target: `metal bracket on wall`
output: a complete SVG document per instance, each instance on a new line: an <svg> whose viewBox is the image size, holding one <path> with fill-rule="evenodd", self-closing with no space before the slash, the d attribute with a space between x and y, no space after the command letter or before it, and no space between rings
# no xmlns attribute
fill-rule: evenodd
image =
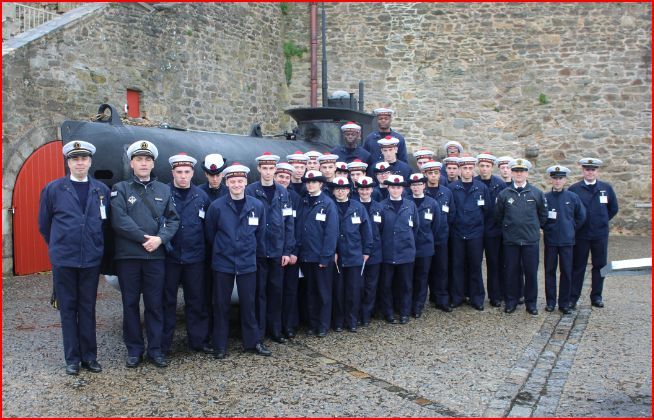
<svg viewBox="0 0 654 420"><path fill-rule="evenodd" d="M156 9L149 4L144 2L138 2L136 3L146 9L150 13L155 11Z"/></svg>

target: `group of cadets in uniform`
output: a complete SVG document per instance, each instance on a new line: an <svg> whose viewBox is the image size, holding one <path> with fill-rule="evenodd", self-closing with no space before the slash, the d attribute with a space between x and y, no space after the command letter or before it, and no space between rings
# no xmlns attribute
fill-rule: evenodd
<svg viewBox="0 0 654 420"><path fill-rule="evenodd" d="M482 312L487 297L492 307L504 306L504 312L511 313L523 302L529 314L536 315L540 229L544 232L546 311L572 312L580 297L588 256L592 254L591 305L602 308L603 279L599 271L607 262L608 222L618 211L617 197L609 184L596 179L601 160L589 158L580 159L584 179L565 189L569 169L558 165L547 169L553 186L546 194L526 180L532 167L528 160L484 153L472 158L457 141L446 142L443 162L434 161L434 152L421 148L414 153L420 172L411 173L404 138L391 129L392 109L376 109L379 128L361 141L361 126L351 122L341 126L345 142L327 154L298 151L285 157L287 162L267 152L256 158L260 181L247 185L248 167L234 161L228 166L221 154L208 154L201 164L208 181L199 187L190 183L198 160L181 152L169 158L173 181L165 186L151 175L158 152L155 145L145 140L134 142L127 151L134 177L114 185L112 191L87 174L96 147L85 141L69 142L63 150L71 174L48 184L42 192L39 219L40 230L48 244L55 288L60 307L67 374L77 374L81 366L93 372L100 372L95 335L95 301L106 230L113 229L116 265L123 304L123 337L127 350L126 367L138 367L145 353L155 366L167 367L175 329L178 285L183 287L188 348L226 358L232 290L237 283L243 350L270 357L264 337L281 344L294 337L303 323L309 335L325 336L331 328L337 332L368 326L375 314L392 324L403 324L420 317L428 300L445 313L465 303ZM145 306L146 349L140 323L140 296ZM481 263L486 254L486 288ZM497 164L500 176L492 174Z"/></svg>

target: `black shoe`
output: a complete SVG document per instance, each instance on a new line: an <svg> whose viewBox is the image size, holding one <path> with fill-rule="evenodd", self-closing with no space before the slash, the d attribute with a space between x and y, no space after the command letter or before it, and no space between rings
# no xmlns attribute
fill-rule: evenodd
<svg viewBox="0 0 654 420"><path fill-rule="evenodd" d="M167 367L169 363L168 362L165 356L161 355L160 356L156 356L150 359L155 366L162 368L163 368Z"/></svg>
<svg viewBox="0 0 654 420"><path fill-rule="evenodd" d="M213 348L209 345L207 344L203 344L201 347L193 349L195 350L193 351L200 352L207 354L213 354L214 352ZM168 354L167 352L164 354Z"/></svg>
<svg viewBox="0 0 654 420"><path fill-rule="evenodd" d="M407 324L409 321L409 316L401 316L399 320L399 323L402 324Z"/></svg>
<svg viewBox="0 0 654 420"><path fill-rule="evenodd" d="M281 344L285 344L287 341L288 340L281 335L273 335L272 337L271 335L271 340L277 343Z"/></svg>
<svg viewBox="0 0 654 420"><path fill-rule="evenodd" d="M368 327L370 325L370 321L368 320L364 321L362 321L361 324L362 327Z"/></svg>
<svg viewBox="0 0 654 420"><path fill-rule="evenodd" d="M545 309L548 312L553 312L555 308L554 305L547 305Z"/></svg>
<svg viewBox="0 0 654 420"><path fill-rule="evenodd" d="M570 307L571 310L576 310L578 309L577 304L577 302L575 302L571 304Z"/></svg>
<svg viewBox="0 0 654 420"><path fill-rule="evenodd" d="M341 326L336 326L338 327L334 327L334 331L337 332L341 332L343 331L343 327Z"/></svg>
<svg viewBox="0 0 654 420"><path fill-rule="evenodd" d="M357 331L357 327L356 326L352 326L348 328L348 331L354 333L358 332Z"/></svg>
<svg viewBox="0 0 654 420"><path fill-rule="evenodd" d="M143 361L142 356L128 356L126 359L126 367L129 368L136 368Z"/></svg>
<svg viewBox="0 0 654 420"><path fill-rule="evenodd" d="M397 324L398 322L396 318L392 317L387 317L386 320L387 323L390 324Z"/></svg>
<svg viewBox="0 0 654 420"><path fill-rule="evenodd" d="M527 308L526 310L529 314L534 315L538 315L538 310L535 308Z"/></svg>
<svg viewBox="0 0 654 420"><path fill-rule="evenodd" d="M415 312L411 315L416 319L419 319L421 317L422 313L423 312Z"/></svg>
<svg viewBox="0 0 654 420"><path fill-rule="evenodd" d="M517 303L519 305L523 305L524 303L524 298L520 298Z"/></svg>
<svg viewBox="0 0 654 420"><path fill-rule="evenodd" d="M593 307L602 308L604 307L604 304L602 300L594 300L596 301L592 301L591 304Z"/></svg>
<svg viewBox="0 0 654 420"><path fill-rule="evenodd" d="M491 306L494 307L501 307L501 301L497 300L491 300L490 303Z"/></svg>
<svg viewBox="0 0 654 420"><path fill-rule="evenodd" d="M96 373L102 372L102 368L100 364L95 360L90 360L92 361L82 361L81 364L82 367L91 372Z"/></svg>
<svg viewBox="0 0 654 420"><path fill-rule="evenodd" d="M573 311L569 308L564 307L564 308L559 307L559 311L562 312L562 313L568 315L566 314L571 314L572 312Z"/></svg>
<svg viewBox="0 0 654 420"><path fill-rule="evenodd" d="M226 353L224 349L218 349L213 352L213 357L216 359L221 359L219 360L225 359L226 355Z"/></svg>
<svg viewBox="0 0 654 420"><path fill-rule="evenodd" d="M515 306L510 307L506 306L504 311L505 313L510 314L514 312L515 312L516 308Z"/></svg>
<svg viewBox="0 0 654 420"><path fill-rule="evenodd" d="M321 330L317 332L317 336L323 338L321 337L325 337L327 335L327 331L325 330Z"/></svg>
<svg viewBox="0 0 654 420"><path fill-rule="evenodd" d="M470 304L475 310L480 311L484 311L484 307L482 303L482 305L478 305L470 303L472 304Z"/></svg>
<svg viewBox="0 0 654 420"><path fill-rule="evenodd" d="M79 363L75 363L71 364L68 364L66 367L65 371L67 375L78 375L80 370Z"/></svg>
<svg viewBox="0 0 654 420"><path fill-rule="evenodd" d="M289 330L284 333L287 339L293 339L296 335L295 331L291 330Z"/></svg>
<svg viewBox="0 0 654 420"><path fill-rule="evenodd" d="M437 304L436 307L438 309L444 312L449 313L453 311L452 307L451 307L448 305L441 305Z"/></svg>
<svg viewBox="0 0 654 420"><path fill-rule="evenodd" d="M252 349L247 349L246 352L255 353L262 356L271 356L272 352L262 343L257 343L255 347Z"/></svg>
<svg viewBox="0 0 654 420"><path fill-rule="evenodd" d="M307 335L314 336L312 335L316 335L316 330L314 329L308 329L307 331Z"/></svg>
<svg viewBox="0 0 654 420"><path fill-rule="evenodd" d="M459 302L461 303L453 304L455 303L450 303L449 306L451 309L457 308L463 304L465 302Z"/></svg>

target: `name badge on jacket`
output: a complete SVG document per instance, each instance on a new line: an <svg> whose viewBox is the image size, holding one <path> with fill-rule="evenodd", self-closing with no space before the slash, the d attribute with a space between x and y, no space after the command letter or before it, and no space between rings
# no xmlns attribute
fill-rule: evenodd
<svg viewBox="0 0 654 420"><path fill-rule="evenodd" d="M102 220L107 220L106 209L102 201L103 201L104 196L100 196L100 216Z"/></svg>
<svg viewBox="0 0 654 420"><path fill-rule="evenodd" d="M557 213L555 209L551 209L553 210L548 211L548 218L551 219L557 219Z"/></svg>
<svg viewBox="0 0 654 420"><path fill-rule="evenodd" d="M290 207L284 207L282 210L282 216L293 216L293 209Z"/></svg>
<svg viewBox="0 0 654 420"><path fill-rule="evenodd" d="M599 197L599 202L602 204L608 204L608 196L605 195L605 191L601 191L601 195Z"/></svg>
<svg viewBox="0 0 654 420"><path fill-rule="evenodd" d="M326 215L321 208L321 212L316 214L316 218L315 219L322 222L326 221Z"/></svg>
<svg viewBox="0 0 654 420"><path fill-rule="evenodd" d="M259 224L259 218L254 215L254 212L251 217L248 218L248 224L252 226L258 226Z"/></svg>
<svg viewBox="0 0 654 420"><path fill-rule="evenodd" d="M376 223L382 223L382 219L380 214L379 213L375 213L373 216L373 221Z"/></svg>
<svg viewBox="0 0 654 420"><path fill-rule="evenodd" d="M480 206L484 206L485 204L485 203L484 199L480 198L477 202L477 205Z"/></svg>
<svg viewBox="0 0 654 420"><path fill-rule="evenodd" d="M449 213L449 206L447 204L443 204L445 205L442 205L442 211L445 213Z"/></svg>
<svg viewBox="0 0 654 420"><path fill-rule="evenodd" d="M205 217L205 213L204 209L200 208L202 209L199 209L199 215L198 213L199 218L204 219Z"/></svg>
<svg viewBox="0 0 654 420"><path fill-rule="evenodd" d="M412 227L414 226L412 219L412 218L410 215L408 222L409 226Z"/></svg>
<svg viewBox="0 0 654 420"><path fill-rule="evenodd" d="M351 219L353 225L354 224L361 224L361 220L359 216L355 215L357 214L355 212Z"/></svg>

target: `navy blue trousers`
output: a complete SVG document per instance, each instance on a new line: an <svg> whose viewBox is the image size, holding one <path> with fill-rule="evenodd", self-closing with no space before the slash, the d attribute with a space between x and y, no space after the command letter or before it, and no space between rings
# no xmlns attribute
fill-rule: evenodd
<svg viewBox="0 0 654 420"><path fill-rule="evenodd" d="M147 339L147 354L152 358L163 355L161 346L163 331L163 293L165 278L165 259L155 260L127 259L115 261L121 292L123 307L123 336L129 356L141 356L145 349L140 320L140 298L143 294L145 327Z"/></svg>
<svg viewBox="0 0 654 420"><path fill-rule="evenodd" d="M229 317L234 280L237 286L242 339L244 349L253 349L262 338L256 317L255 311L256 289L256 272L236 275L232 273L224 273L213 270L213 289L214 317L213 344L215 350L227 350L227 344L229 333Z"/></svg>
<svg viewBox="0 0 654 420"><path fill-rule="evenodd" d="M330 326L332 307L332 289L333 277L332 273L334 265L333 260L325 267L321 268L318 263L308 262L301 263L301 267L307 286L307 296L308 328L318 332L327 332Z"/></svg>
<svg viewBox="0 0 654 420"><path fill-rule="evenodd" d="M573 249L573 265L571 298L571 303L576 303L580 297L582 291L585 273L587 266L589 254L591 254L591 261L592 265L591 276L591 287L590 296L591 302L602 300L602 295L604 279L600 274L600 270L607 264L608 252L608 237L594 240L581 239L577 239Z"/></svg>
<svg viewBox="0 0 654 420"><path fill-rule="evenodd" d="M283 283L284 282L283 271L281 264L281 257L276 258L257 259L257 291L256 310L261 336L264 337L267 331L271 336L281 336L282 327Z"/></svg>
<svg viewBox="0 0 654 420"><path fill-rule="evenodd" d="M92 361L97 359L96 324L95 312L97 292L100 270L100 266L85 268L77 268L53 266L52 269L54 286L60 312L64 352L66 364L74 364L84 361Z"/></svg>
<svg viewBox="0 0 654 420"><path fill-rule="evenodd" d="M448 254L449 248L448 243L435 245L435 253L432 259L430 270L429 279L430 301L434 302L437 305L444 306L448 306L450 301L449 290L448 263L449 258Z"/></svg>
<svg viewBox="0 0 654 420"><path fill-rule="evenodd" d="M545 245L544 254L545 278L545 292L547 305L554 306L557 302L557 267L560 267L560 274L558 300L558 304L559 308L570 308L570 295L572 283L572 272L573 246L551 246Z"/></svg>
<svg viewBox="0 0 654 420"><path fill-rule="evenodd" d="M207 302L209 298L206 294L204 262L189 264L181 264L170 261L166 261L165 283L163 296L164 318L162 345L162 351L166 354L171 350L176 322L176 314L178 290L178 284L182 284L184 296L184 308L188 345L191 349L200 350L202 346L208 344L208 307Z"/></svg>
<svg viewBox="0 0 654 420"><path fill-rule="evenodd" d="M345 267L339 265L340 274L337 272L334 273L333 296L333 303L332 326L335 328L344 326L348 328L357 327L361 300L361 296L363 284L363 279L361 275L361 266Z"/></svg>
<svg viewBox="0 0 654 420"><path fill-rule="evenodd" d="M399 294L396 298L398 305L398 311L401 317L409 316L411 308L412 290L413 263L393 264L383 263L380 280L379 309L383 316L387 319L392 318L394 314L393 309L394 298L393 291L395 287ZM393 284L397 284L396 288Z"/></svg>
<svg viewBox="0 0 654 420"><path fill-rule="evenodd" d="M290 331L295 332L298 330L299 324L298 293L299 277L299 263L292 265L288 265L283 268L283 283L282 314L282 332L286 333Z"/></svg>
<svg viewBox="0 0 654 420"><path fill-rule="evenodd" d="M496 237L484 237L484 251L486 259L486 270L487 294L490 301L503 301L505 293L503 289L502 274L503 263L501 259L502 241L501 235Z"/></svg>
<svg viewBox="0 0 654 420"><path fill-rule="evenodd" d="M411 310L413 314L422 313L426 301L428 288L428 277L431 264L432 256L426 257L416 257L415 259L413 272L412 299Z"/></svg>
<svg viewBox="0 0 654 420"><path fill-rule="evenodd" d="M505 264L507 271L506 283L507 289L507 294L506 307L511 308L516 306L519 298L521 289L520 278L521 268L524 274L524 294L525 304L527 309L536 309L538 288L537 277L539 258L539 244L529 245L514 245L504 244L503 248L504 254Z"/></svg>
<svg viewBox="0 0 654 420"><path fill-rule="evenodd" d="M485 293L482 274L483 238L471 239L462 239L455 237L451 237L450 241L452 245L453 279L450 290L451 302L455 307L463 303L466 294L466 289L472 305L483 305L485 297Z"/></svg>
<svg viewBox="0 0 654 420"><path fill-rule="evenodd" d="M366 324L370 322L375 308L380 271L382 264L374 264L370 265L366 263L363 276L363 285L361 302L360 319L362 323Z"/></svg>

